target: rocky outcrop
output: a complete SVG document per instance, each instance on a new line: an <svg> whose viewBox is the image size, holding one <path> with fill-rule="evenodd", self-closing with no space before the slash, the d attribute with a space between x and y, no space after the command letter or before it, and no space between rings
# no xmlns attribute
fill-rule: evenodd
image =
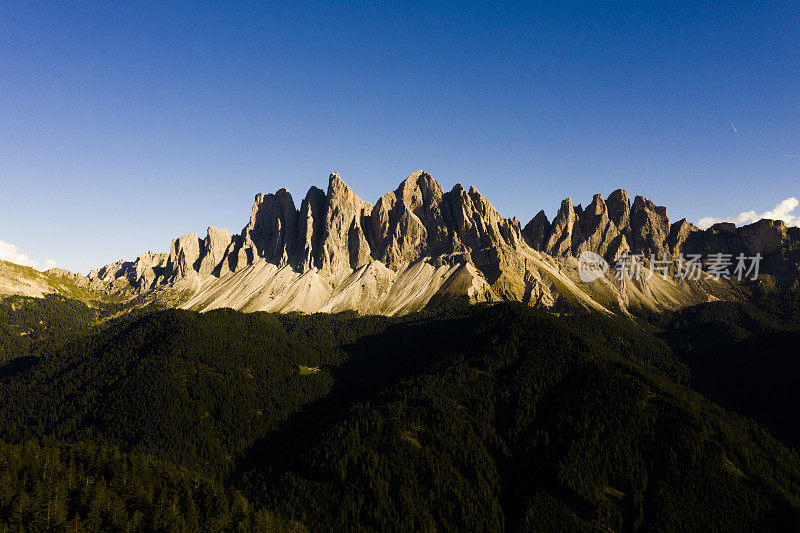
<svg viewBox="0 0 800 533"><path fill-rule="evenodd" d="M774 221L761 221L742 228L720 223L703 232L684 219L671 225L665 208L637 195L632 204L625 189L614 190L606 200L598 193L585 208L565 198L551 223L542 210L522 228L517 218L505 219L477 189L457 184L447 192L425 171L410 174L398 187L371 204L361 199L335 172L330 175L326 192L312 186L298 208L287 189L256 196L248 223L238 235L210 226L204 240L192 233L173 240L168 253L143 255L133 262L120 261L92 271L85 281L91 289L134 295L157 289L180 288L181 294L193 294L192 305L202 309L229 305L240 309L313 310L359 309L374 312L407 312L444 293L465 295L473 301L507 299L556 306L565 287L579 295L582 289L572 281L577 275L577 256L591 250L612 262L628 252L677 258L682 253L760 253L770 258L765 265L790 279L800 261L800 230ZM675 294L675 288L662 288L664 295ZM624 288L608 286L613 295ZM641 296L654 289L641 287ZM619 295L623 306L630 296ZM703 293L691 301L703 301Z"/></svg>
<svg viewBox="0 0 800 533"><path fill-rule="evenodd" d="M741 240L743 251L750 255L754 255L758 253L766 256L778 253L794 244L798 242L797 238L793 239L790 238L790 232L783 221L762 219L754 223L739 228L737 232ZM799 228L790 228L796 231Z"/></svg>
<svg viewBox="0 0 800 533"><path fill-rule="evenodd" d="M289 265L299 273L314 268L329 274L356 269L372 261L379 261L394 270L426 257L465 254L495 246L517 246L522 239L517 219L504 219L475 188L465 189L459 184L445 194L439 184L427 173L419 171L412 174L396 189L378 200L374 207L357 196L336 172L330 175L327 194L312 186L298 211L287 190L283 189L274 194L257 194L250 220L239 238L232 236L221 261L218 256L208 259L207 244L201 251L201 274L236 272L260 259L281 266ZM226 234L219 242L229 240Z"/></svg>
<svg viewBox="0 0 800 533"><path fill-rule="evenodd" d="M634 252L643 254L647 256L654 254L660 257L668 251L666 243L670 232L670 225L665 206L657 206L651 201L641 196L636 196L632 205L630 215L631 241L631 247Z"/></svg>
<svg viewBox="0 0 800 533"><path fill-rule="evenodd" d="M352 189L344 183L339 174L334 172L330 175L328 189L325 200L326 206L321 229L320 254L316 262L319 269L329 272L336 272L350 268L354 269L370 261L370 249L362 228L362 219L371 211L372 206L358 197Z"/></svg>
<svg viewBox="0 0 800 533"><path fill-rule="evenodd" d="M527 245L534 249L556 257L577 257L586 250L600 254L611 262L626 252L661 258L665 256L672 260L679 258L680 254L708 256L712 254L724 254L734 259L740 254L750 257L760 254L763 258L761 271L777 276L784 285L797 281L800 267L800 228L787 228L782 221L763 220L738 228L732 223L719 223L703 231L684 219L670 225L666 209L641 196L637 196L631 207L626 190L617 189L603 202L602 195L595 195L591 203L584 209L574 206L569 198L564 200L552 224L548 223L543 211L539 213L525 227L522 233Z"/></svg>
<svg viewBox="0 0 800 533"><path fill-rule="evenodd" d="M503 219L492 205L473 186L467 191L458 183L452 190L443 196L443 216L450 236L445 248L441 251L445 253L458 253L469 252L495 246L515 246L521 239L521 230L516 219Z"/></svg>
<svg viewBox="0 0 800 533"><path fill-rule="evenodd" d="M573 233L577 225L577 215L573 206L570 198L566 198L562 203L552 223L550 234L545 242L543 251L554 256L558 256L571 255L573 238Z"/></svg>
<svg viewBox="0 0 800 533"><path fill-rule="evenodd" d="M631 208L627 191L623 189L617 189L610 194L606 202L609 218L615 225L619 233L626 237L627 240L630 241L630 214Z"/></svg>
<svg viewBox="0 0 800 533"><path fill-rule="evenodd" d="M119 292L125 294L139 293L153 288L164 274L170 255L166 253L156 253L149 251L132 261L120 260L91 271L85 278L90 289L100 292Z"/></svg>
<svg viewBox="0 0 800 533"><path fill-rule="evenodd" d="M591 202L583 212L580 220L581 228L580 238L573 245L572 254L577 256L584 251L592 251L604 257L610 261L614 261L624 252L628 252L629 248L625 236L621 234L616 225L609 217L607 206L600 194L595 194Z"/></svg>
<svg viewBox="0 0 800 533"><path fill-rule="evenodd" d="M689 222L685 218L672 224L667 242L667 248L672 257L678 257L684 248L686 242L692 240L697 233L701 231L701 230Z"/></svg>
<svg viewBox="0 0 800 533"><path fill-rule="evenodd" d="M298 255L296 263L297 270L305 271L315 266L315 259L320 248L320 240L322 233L323 218L325 214L326 197L325 192L316 187L311 187L302 202L299 214L298 224L297 247Z"/></svg>
<svg viewBox="0 0 800 533"><path fill-rule="evenodd" d="M197 272L199 266L200 254L202 242L196 233L190 233L173 240L170 249L169 256L166 267L166 276L172 280L176 280Z"/></svg>
<svg viewBox="0 0 800 533"><path fill-rule="evenodd" d="M424 255L427 250L442 251L453 245L451 233L444 220L442 212L443 191L440 185L422 170L411 174L396 190L388 193L377 201L370 214L370 236L373 243L373 256L391 268L396 268L403 264L415 261Z"/></svg>
<svg viewBox="0 0 800 533"><path fill-rule="evenodd" d="M526 243L532 248L536 250L542 250L549 235L551 230L551 225L547 218L544 210L540 210L522 230L522 235Z"/></svg>
<svg viewBox="0 0 800 533"><path fill-rule="evenodd" d="M202 249L198 272L201 276L205 276L213 274L219 274L223 268L230 272L230 266L223 264L223 260L229 247L232 243L232 237L229 231L225 229L220 229L210 225L207 231L207 236L202 243Z"/></svg>
<svg viewBox="0 0 800 533"><path fill-rule="evenodd" d="M249 223L242 231L243 242L245 247L255 247L255 255L270 262L283 265L289 263L295 256L298 216L291 194L284 188L273 194L264 195L260 193L256 196Z"/></svg>
<svg viewBox="0 0 800 533"><path fill-rule="evenodd" d="M169 257L167 253L154 253L149 251L136 259L132 266L133 269L131 285L141 291L148 290L154 286L158 279L163 273L166 267ZM130 280L130 274L127 274Z"/></svg>

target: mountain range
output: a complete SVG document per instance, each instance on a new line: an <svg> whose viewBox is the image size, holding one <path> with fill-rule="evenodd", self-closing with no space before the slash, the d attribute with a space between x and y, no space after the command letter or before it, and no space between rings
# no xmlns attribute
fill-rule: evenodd
<svg viewBox="0 0 800 533"><path fill-rule="evenodd" d="M202 311L226 307L247 311L332 312L346 310L389 315L413 313L443 298L457 298L475 302L514 301L554 308L567 299L606 313L627 313L632 309L674 309L715 299L734 299L755 287L770 288L797 285L800 268L800 228L788 227L781 221L765 219L743 227L723 222L703 231L684 219L671 223L666 209L639 195L631 202L625 189L614 190L606 199L597 193L585 208L566 198L551 222L542 210L524 225L515 218L504 218L478 190L457 184L448 192L428 173L417 170L373 204L363 201L335 172L329 175L327 190L311 187L298 207L288 190L256 195L249 220L238 235L210 225L204 238L193 232L173 239L168 252L142 254L134 261L121 260L91 271L87 277L57 268L39 276L48 281L31 281L31 273L11 279L8 265L0 274L0 292L39 295L63 290L63 282L89 294L146 302L157 300L173 306ZM643 254L646 269L652 256L669 259L674 270L681 254L762 255L761 276L757 283L739 283L704 275L697 281L657 275L624 283L612 269L593 283L580 282L578 257L586 250L600 255L612 264L624 254Z"/></svg>
<svg viewBox="0 0 800 533"><path fill-rule="evenodd" d="M767 219L741 228L722 223L702 231L684 220L671 223L665 208L619 189L583 207L566 198L552 221L541 212L525 224L501 216L477 190L457 185L447 193L428 173L416 172L371 206L333 173L326 191L313 187L298 207L287 190L257 196L248 222L239 234L211 227L204 238L192 233L173 239L169 250L107 265L86 276L56 269L43 272L0 260L0 531L725 531L797 531L800 527L800 437L795 413L800 333L798 230ZM676 275L688 256L763 256L758 279L714 276L710 261L696 277ZM642 254L644 275L617 279L616 270L629 254ZM608 270L587 278L586 256Z"/></svg>

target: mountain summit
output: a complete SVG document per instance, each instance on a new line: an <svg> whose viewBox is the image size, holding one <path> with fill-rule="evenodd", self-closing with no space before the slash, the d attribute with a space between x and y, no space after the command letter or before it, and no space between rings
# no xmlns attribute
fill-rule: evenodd
<svg viewBox="0 0 800 533"><path fill-rule="evenodd" d="M615 190L605 199L597 193L585 209L566 198L551 222L542 210L522 228L517 218L504 218L476 188L457 184L447 193L427 172L417 170L373 205L360 198L335 172L329 175L327 192L312 186L298 207L288 190L256 195L249 221L238 235L210 226L204 239L193 233L173 239L168 253L147 253L132 261L120 261L92 271L88 277L56 272L89 289L131 297L158 298L186 308L201 310L228 307L243 310L322 312L349 310L392 315L418 311L439 297L457 297L473 302L510 300L553 307L566 299L610 313L625 312L631 304L651 308L675 308L712 299L734 297L740 289L735 283L709 279L679 280L656 276L626 284L614 279L613 272L594 283L580 283L577 259L583 251L595 252L611 263L628 253L677 260L681 254L762 254L769 281L784 284L797 283L800 228L788 228L780 221L764 220L739 228L731 224L718 224L703 232L685 219L671 224L665 208L637 195L631 204L626 190Z"/></svg>

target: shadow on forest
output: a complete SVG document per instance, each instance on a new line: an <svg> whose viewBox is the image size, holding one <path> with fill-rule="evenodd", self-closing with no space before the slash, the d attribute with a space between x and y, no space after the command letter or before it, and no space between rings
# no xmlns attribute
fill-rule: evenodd
<svg viewBox="0 0 800 533"><path fill-rule="evenodd" d="M797 354L800 343L800 333L792 332L759 334L743 341L716 343L682 354L682 360L690 369L693 377L691 387L726 408L758 421L772 430L776 436L790 446L800 449L800 427L797 423L798 419L797 406L800 401L800 390L797 385L797 377L800 373L800 358Z"/></svg>
<svg viewBox="0 0 800 533"><path fill-rule="evenodd" d="M350 408L372 398L382 390L404 381L444 359L450 354L463 350L469 346L472 318L463 317L424 323L410 323L389 326L384 332L362 338L353 344L343 347L348 355L347 361L338 367L325 367L334 376L334 385L327 395L308 404L299 412L282 423L279 428L254 443L238 463L233 475L236 479L246 473L259 475L264 483L276 480L283 472L291 471L313 477L312 472L303 465L301 453L314 443L320 441L323 434L346 417Z"/></svg>
<svg viewBox="0 0 800 533"><path fill-rule="evenodd" d="M33 367L39 362L40 358L36 356L21 356L6 362L0 366L0 379L13 377L20 373L25 371Z"/></svg>

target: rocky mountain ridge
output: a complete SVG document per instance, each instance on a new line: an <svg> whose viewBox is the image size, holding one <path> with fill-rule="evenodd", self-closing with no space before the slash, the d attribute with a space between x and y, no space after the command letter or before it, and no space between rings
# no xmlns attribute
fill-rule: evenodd
<svg viewBox="0 0 800 533"><path fill-rule="evenodd" d="M177 293L182 306L202 310L220 307L254 310L336 311L346 309L389 314L418 310L440 295L465 297L472 301L515 300L554 307L567 296L601 309L626 309L632 302L649 307L670 307L725 296L732 288L702 280L695 284L670 279L622 287L609 275L597 285L579 283L576 258L584 251L593 251L612 263L623 254L632 253L676 259L682 254L763 254L765 268L783 284L797 282L800 228L788 228L780 221L764 220L739 228L731 224L717 224L704 232L684 219L671 224L665 208L637 195L631 204L626 190L616 190L605 199L597 193L586 208L565 198L552 222L542 210L522 228L517 218L506 219L473 187L466 189L458 183L447 193L427 172L417 170L373 205L361 199L335 172L329 176L327 192L312 186L298 208L288 190L256 195L248 223L238 235L210 226L204 239L193 233L173 239L168 253L147 253L132 261L120 261L92 271L86 278L75 280L93 290L135 295Z"/></svg>

